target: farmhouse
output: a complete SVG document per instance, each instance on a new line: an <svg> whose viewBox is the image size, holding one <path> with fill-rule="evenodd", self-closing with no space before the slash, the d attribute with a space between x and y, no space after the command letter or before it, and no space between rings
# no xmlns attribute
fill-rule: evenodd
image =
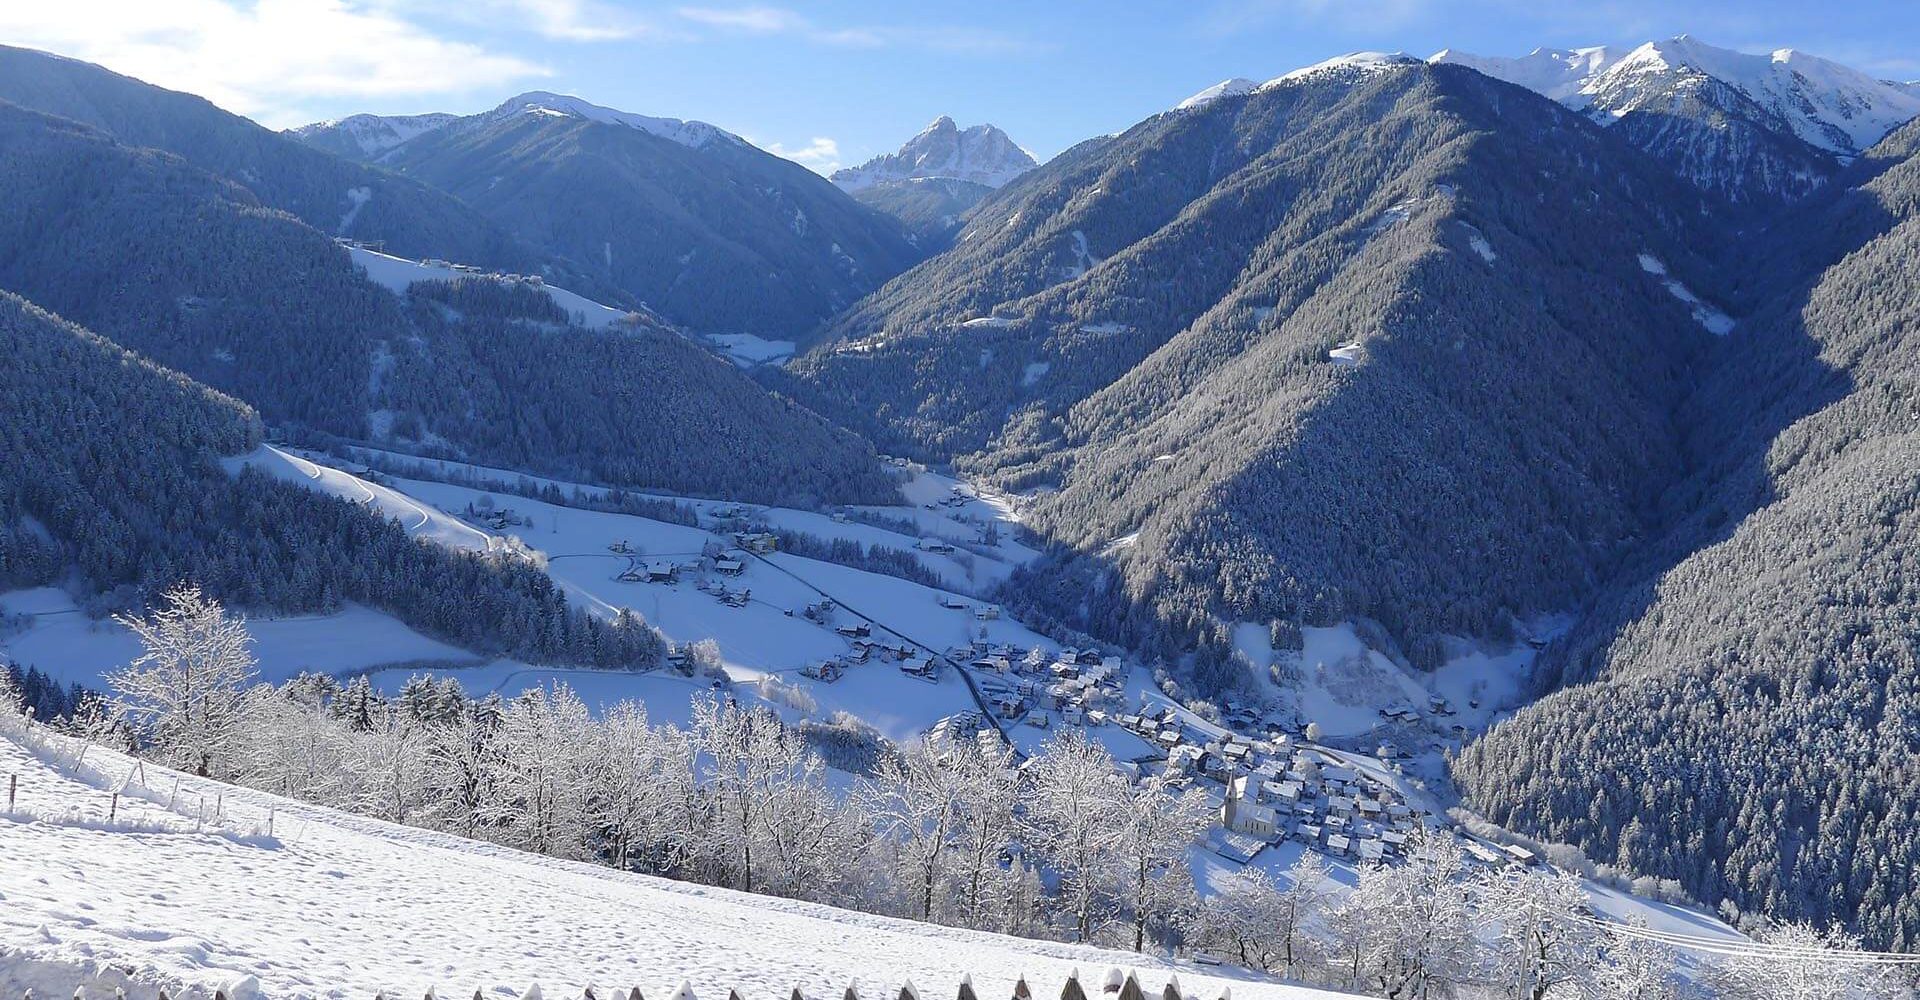
<svg viewBox="0 0 1920 1000"><path fill-rule="evenodd" d="M775 552L778 546L778 537L770 532L758 531L760 532L735 532L732 536L737 547L749 553L764 554Z"/></svg>

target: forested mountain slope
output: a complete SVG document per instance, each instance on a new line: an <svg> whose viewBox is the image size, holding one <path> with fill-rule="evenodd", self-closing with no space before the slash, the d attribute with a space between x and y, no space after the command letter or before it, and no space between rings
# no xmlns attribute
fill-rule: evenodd
<svg viewBox="0 0 1920 1000"><path fill-rule="evenodd" d="M840 322L838 339L793 364L802 395L896 448L960 459L1018 486L1049 485L1029 521L1072 549L1031 581L1062 618L1173 653L1199 638L1218 655L1225 621L1321 623L1358 615L1378 619L1420 660L1432 660L1439 634L1498 635L1516 615L1571 605L1643 532L1641 509L1680 469L1670 413L1690 384L1689 364L1713 339L1639 259L1644 254L1692 280L1705 269L1683 240L1698 199L1607 133L1543 98L1460 68L1397 62L1331 68L1151 119L1118 137L1088 142L1014 182L975 213L954 249L898 279Z"/></svg>
<svg viewBox="0 0 1920 1000"><path fill-rule="evenodd" d="M1920 160L1911 156L1920 125L1910 125L1869 154L1849 177L1852 186L1783 219L1772 238L1804 249L1763 252L1775 270L1754 280L1784 289L1724 351L1688 408L1696 474L1669 498L1675 527L1640 568L1605 593L1584 624L1550 655L1573 687L1542 699L1467 749L1455 768L1472 801L1499 822L1584 846L1591 855L1683 881L1697 895L1784 917L1852 921L1873 941L1905 951L1920 937L1920 611L1920 282Z"/></svg>
<svg viewBox="0 0 1920 1000"><path fill-rule="evenodd" d="M210 173L245 187L264 205L290 213L321 232L386 243L389 250L412 257L441 257L515 272L544 273L565 286L602 297L619 295L570 265L511 237L505 230L448 195L390 173L336 157L220 109L200 97L159 88L87 63L33 50L0 46L0 100L97 127L127 145L165 150Z"/></svg>
<svg viewBox="0 0 1920 1000"><path fill-rule="evenodd" d="M7 401L6 421L0 421L0 590L67 580L104 595L100 607L127 607L158 588L188 579L240 608L286 611L336 610L344 600L380 607L424 632L483 653L516 655L546 662L607 666L650 666L662 652L658 635L634 622L616 627L571 608L548 576L525 562L455 552L423 544L361 507L250 471L230 478L217 459L247 451L260 442L262 425L249 408L58 318L9 293L0 291L0 397Z"/></svg>
<svg viewBox="0 0 1920 1000"><path fill-rule="evenodd" d="M453 194L525 239L573 258L674 321L704 333L749 333L785 340L805 333L920 258L899 223L857 203L813 172L709 125L625 114L560 95L529 94L415 137L383 155L382 163Z"/></svg>
<svg viewBox="0 0 1920 1000"><path fill-rule="evenodd" d="M123 145L90 127L0 103L0 173L9 179L9 197L0 202L0 284L92 327L125 346L247 401L275 425L573 478L712 495L802 503L887 498L894 494L866 444L761 389L731 366L670 331L638 325L627 331L600 332L571 327L542 295L533 311L494 282L480 281L460 303L407 301L363 279L343 249L295 218L260 206L250 192L164 153Z"/></svg>

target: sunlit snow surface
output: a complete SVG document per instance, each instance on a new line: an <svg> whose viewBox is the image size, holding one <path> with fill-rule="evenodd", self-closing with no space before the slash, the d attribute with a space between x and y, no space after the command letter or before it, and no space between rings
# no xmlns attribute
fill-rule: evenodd
<svg viewBox="0 0 1920 1000"><path fill-rule="evenodd" d="M96 747L88 753L86 773L71 777L5 735L0 735L0 771L21 776L17 811L0 815L0 899L0 988L34 985L33 961L130 967L140 982L132 1000L152 1000L156 984L210 990L242 982L238 995L339 997L420 996L431 986L444 996L516 997L536 982L549 997L577 997L590 984L600 996L638 986L647 996L668 996L684 978L701 1000L722 1000L731 988L750 998L837 997L855 981L865 996L890 996L909 978L930 997L949 995L967 975L982 998L1010 996L1016 977L1028 976L1039 996L1051 996L1074 969L1095 985L1110 967L1137 969L1153 991L1175 970L1187 992L1210 999L1229 989L1241 1000L1308 1000L1333 994L1232 977L1231 969L1170 965L1150 957L938 927L624 873L378 822L145 767L120 800L117 823L107 824L107 790L126 783L132 762ZM191 814L202 798L223 803L225 824L197 829ZM39 983L48 995L70 993L72 980ZM76 747L55 745L55 760L68 759ZM162 807L171 793L187 815ZM274 837L262 836L272 811Z"/></svg>

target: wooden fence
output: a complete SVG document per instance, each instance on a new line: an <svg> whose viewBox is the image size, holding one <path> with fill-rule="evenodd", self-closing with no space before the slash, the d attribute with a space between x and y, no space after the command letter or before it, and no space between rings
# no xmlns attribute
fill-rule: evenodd
<svg viewBox="0 0 1920 1000"><path fill-rule="evenodd" d="M1099 992L1114 996L1114 1000L1147 1000L1147 993L1132 972L1121 977L1116 969L1106 979ZM647 1000L639 988L624 991L616 988L603 996L588 986L577 1000ZM1076 973L1066 981L1059 994L1060 1000L1091 1000ZM1183 993L1176 979L1171 978L1155 995L1155 1000L1198 1000L1193 996ZM1024 976L1013 987L1010 1000L1036 1000L1036 995ZM929 1000L909 981L901 986L893 1000ZM956 1000L979 1000L970 977L962 980L955 992ZM849 985L839 1000L887 1000L883 992L863 997L857 987ZM161 987L156 1000L186 1000L198 994L188 990L172 993ZM667 1000L698 1000L691 985L683 983ZM519 994L519 1000L544 1000L540 987L536 984ZM786 1000L833 1000L819 995L809 997L797 986ZM70 1000L90 1000L85 985L74 988ZM379 991L370 1000L403 1000L398 994ZM233 1000L225 990L215 990L211 1000ZM113 1000L128 1000L125 988L115 988ZM726 1000L748 1000L737 990L729 990ZM40 1000L32 989L26 989L19 1000ZM440 1000L437 992L429 988L422 1000ZM476 989L471 1000L487 1000L484 990ZM1223 992L1219 1000L1231 1000L1230 993Z"/></svg>

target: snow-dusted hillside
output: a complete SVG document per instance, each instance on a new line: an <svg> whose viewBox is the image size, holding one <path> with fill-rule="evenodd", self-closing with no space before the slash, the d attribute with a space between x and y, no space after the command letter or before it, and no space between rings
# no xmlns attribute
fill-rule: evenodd
<svg viewBox="0 0 1920 1000"><path fill-rule="evenodd" d="M398 257L357 245L346 245L346 249L355 264L373 282L403 295L413 283L425 281L450 281L483 276L470 269L464 270L447 261L417 261ZM633 313L615 309L563 288L542 283L538 287L562 309L582 325L594 329L603 329L638 319ZM492 276L506 281L503 276Z"/></svg>
<svg viewBox="0 0 1920 1000"><path fill-rule="evenodd" d="M885 182L933 179L949 179L965 181L995 189L1037 165L1035 159L995 125L981 124L961 130L952 118L942 115L893 153L877 157L857 167L838 170L829 178L845 191L859 191Z"/></svg>
<svg viewBox="0 0 1920 1000"><path fill-rule="evenodd" d="M0 854L34 862L0 864L0 992L68 995L82 982L100 992L125 983L133 1000L151 1000L159 987L208 993L223 986L235 998L418 996L432 988L444 995L518 996L535 983L554 997L632 989L664 998L685 980L698 998L718 1000L734 988L746 997L836 996L856 982L865 996L889 996L909 979L931 997L949 996L966 975L984 1000L1008 996L1021 975L1046 999L1077 969L1093 993L1110 968L1136 969L1154 994L1174 974L1192 997L1297 1000L1339 996L1131 954L946 928L619 872L376 821L178 774L93 747L78 770L69 767L81 747L38 731L28 736L11 716L0 720L0 771L19 776L17 805L0 816Z"/></svg>

